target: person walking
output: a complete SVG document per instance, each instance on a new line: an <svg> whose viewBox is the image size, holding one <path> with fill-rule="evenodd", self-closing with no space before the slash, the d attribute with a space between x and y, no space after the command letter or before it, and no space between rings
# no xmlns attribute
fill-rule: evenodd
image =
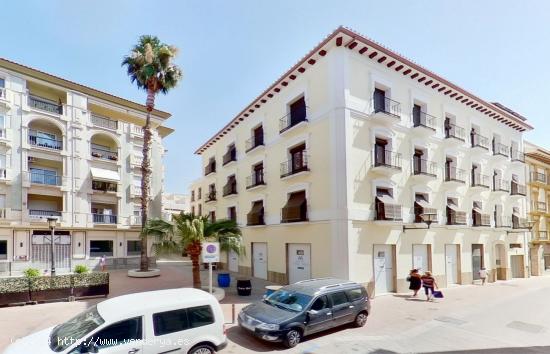
<svg viewBox="0 0 550 354"><path fill-rule="evenodd" d="M106 269L106 257L104 254L100 259L100 266L101 272L104 272Z"/></svg>
<svg viewBox="0 0 550 354"><path fill-rule="evenodd" d="M418 292L420 289L422 285L422 281L418 269L412 269L407 279L410 283L409 289L414 291L412 297L416 297Z"/></svg>
<svg viewBox="0 0 550 354"><path fill-rule="evenodd" d="M485 285L487 277L488 277L488 272L485 267L481 267L481 268L478 272L480 278L482 282L482 285Z"/></svg>
<svg viewBox="0 0 550 354"><path fill-rule="evenodd" d="M434 277L432 275L430 271L426 271L422 277L421 278L422 282L422 286L424 287L426 297L426 301L429 301L433 299L434 289L438 288L437 284Z"/></svg>

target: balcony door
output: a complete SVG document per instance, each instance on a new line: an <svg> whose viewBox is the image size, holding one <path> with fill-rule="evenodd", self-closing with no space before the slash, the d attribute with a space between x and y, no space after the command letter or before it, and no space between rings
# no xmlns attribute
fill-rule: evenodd
<svg viewBox="0 0 550 354"><path fill-rule="evenodd" d="M376 87L373 96L374 108L374 112L384 112L386 111L385 106L385 94L386 94L384 90L377 88Z"/></svg>
<svg viewBox="0 0 550 354"><path fill-rule="evenodd" d="M253 132L254 140L254 146L263 145L264 138L263 125L262 127L261 125L256 128L255 128Z"/></svg>
<svg viewBox="0 0 550 354"><path fill-rule="evenodd" d="M302 97L300 98L290 105L290 112L291 124L292 126L306 120L306 106L305 99L306 98Z"/></svg>
<svg viewBox="0 0 550 354"><path fill-rule="evenodd" d="M413 166L415 174L426 172L427 168L423 168L422 163L422 158L424 153L422 150L416 149L415 150L413 157Z"/></svg>
<svg viewBox="0 0 550 354"><path fill-rule="evenodd" d="M265 183L264 182L264 174L263 163L259 163L253 167L254 171L253 170L254 176L254 178L253 185L257 185Z"/></svg>
<svg viewBox="0 0 550 354"><path fill-rule="evenodd" d="M298 172L304 169L305 167L305 161L304 156L305 148L306 148L305 144L302 144L298 146L293 148L289 151L291 156L292 166L292 171L293 173Z"/></svg>
<svg viewBox="0 0 550 354"><path fill-rule="evenodd" d="M388 141L384 139L378 138L376 138L375 145L375 164L376 166L383 165L381 166L387 165L386 160L387 160L386 155L386 146L388 145Z"/></svg>

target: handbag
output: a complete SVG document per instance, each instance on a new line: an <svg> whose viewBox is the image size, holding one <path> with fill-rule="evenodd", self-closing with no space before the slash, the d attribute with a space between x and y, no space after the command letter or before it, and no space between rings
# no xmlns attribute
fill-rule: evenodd
<svg viewBox="0 0 550 354"><path fill-rule="evenodd" d="M433 292L433 297L436 298L444 298L444 296L442 292L438 290L437 290Z"/></svg>

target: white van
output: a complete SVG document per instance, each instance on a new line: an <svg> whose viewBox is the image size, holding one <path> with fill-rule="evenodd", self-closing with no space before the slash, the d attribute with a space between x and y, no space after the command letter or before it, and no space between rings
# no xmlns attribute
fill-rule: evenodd
<svg viewBox="0 0 550 354"><path fill-rule="evenodd" d="M62 354L97 353L104 354L151 354L164 353L207 354L216 352L226 346L226 339L223 313L217 300L211 295L201 290L190 288L182 288L138 293L121 296L106 300L90 308L64 323L38 332L18 340L6 349L5 354Z"/></svg>

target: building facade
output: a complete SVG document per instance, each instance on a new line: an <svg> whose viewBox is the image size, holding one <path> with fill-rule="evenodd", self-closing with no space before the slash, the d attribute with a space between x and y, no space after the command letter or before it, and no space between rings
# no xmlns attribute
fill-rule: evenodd
<svg viewBox="0 0 550 354"><path fill-rule="evenodd" d="M522 132L531 129L523 117L499 104L489 103L401 56L356 33L341 27L330 35L195 152L203 158L204 175L191 186L191 212L216 218L235 218L243 227L246 255L239 258L232 254L227 255L227 266L231 270L283 283L314 277L333 276L354 280L366 284L370 292L377 294L404 290L409 286L405 279L412 268L432 271L441 286L472 283L482 265L489 270L492 280L523 276L528 273L526 259L526 182ZM424 218L433 221L427 230Z"/></svg>
<svg viewBox="0 0 550 354"><path fill-rule="evenodd" d="M550 179L548 178L550 171L550 151L526 141L525 146L525 156L528 174L528 196L529 218L533 225L532 232L531 255L531 262L533 271L533 275L542 275L550 270L550 239L548 234L550 223L550 209L548 204L550 201Z"/></svg>
<svg viewBox="0 0 550 354"><path fill-rule="evenodd" d="M0 274L15 274L28 267L50 269L50 240L47 218L54 217L58 219L54 240L56 265L62 271L72 269L75 264L87 264L93 267L101 256L106 255L109 265L118 267L138 263L140 218L141 176L140 168L142 156L143 132L146 110L145 106L0 58ZM154 110L152 120L155 127L151 157L153 171L162 171L163 139L172 130L161 126L171 114ZM161 216L163 180L162 172L152 176L151 199L151 215Z"/></svg>
<svg viewBox="0 0 550 354"><path fill-rule="evenodd" d="M163 193L163 202L162 206L163 210L163 215L166 219L170 220L172 215L178 215L183 212L184 213L190 213L190 199L189 195L183 194L167 193Z"/></svg>

